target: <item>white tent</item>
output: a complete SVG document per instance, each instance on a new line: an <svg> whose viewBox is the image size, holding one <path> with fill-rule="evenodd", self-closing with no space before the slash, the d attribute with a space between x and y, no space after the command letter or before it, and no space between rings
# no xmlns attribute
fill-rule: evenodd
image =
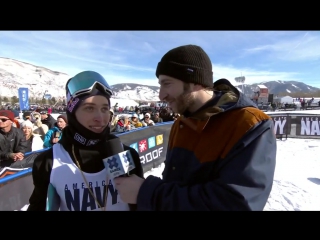
<svg viewBox="0 0 320 240"><path fill-rule="evenodd" d="M122 107L123 108L127 106L134 106L134 107L139 105L136 101L129 99L119 99L112 98L110 99L111 103L111 107L115 106L116 103L118 103L118 107Z"/></svg>
<svg viewBox="0 0 320 240"><path fill-rule="evenodd" d="M285 97L281 97L280 101L281 103L285 103L292 104L293 102L293 98L289 96L283 96Z"/></svg>

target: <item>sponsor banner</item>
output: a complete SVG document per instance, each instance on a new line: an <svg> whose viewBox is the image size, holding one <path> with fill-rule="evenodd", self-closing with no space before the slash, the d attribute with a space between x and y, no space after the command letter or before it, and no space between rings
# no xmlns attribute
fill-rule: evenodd
<svg viewBox="0 0 320 240"><path fill-rule="evenodd" d="M274 122L274 129L276 135L285 135L290 138L305 138L320 139L320 115L314 114L292 113L282 114L272 113L268 113Z"/></svg>
<svg viewBox="0 0 320 240"><path fill-rule="evenodd" d="M285 135L290 134L291 129L290 124L291 117L286 115L279 115L275 116L271 116L272 119L274 123L274 133L277 135Z"/></svg>
<svg viewBox="0 0 320 240"><path fill-rule="evenodd" d="M172 122L168 123L158 124L156 126L152 126L141 130L137 129L130 133L126 134L120 134L118 135L122 142L127 145L135 149L139 154L141 163L143 167L144 172L146 172L153 168L154 168L161 164L165 159L170 131L171 130Z"/></svg>
<svg viewBox="0 0 320 240"><path fill-rule="evenodd" d="M318 136L320 139L320 115L318 116L297 116L296 119L297 124L298 122L296 129L296 135L299 136Z"/></svg>

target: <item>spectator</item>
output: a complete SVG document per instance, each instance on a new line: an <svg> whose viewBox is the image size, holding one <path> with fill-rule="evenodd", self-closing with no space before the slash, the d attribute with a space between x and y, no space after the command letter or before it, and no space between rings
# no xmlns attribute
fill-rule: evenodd
<svg viewBox="0 0 320 240"><path fill-rule="evenodd" d="M67 120L67 116L65 115L60 115L57 117L57 121L54 127L47 132L45 136L43 145L46 149L47 148L54 146L52 145L55 144L61 139L62 135L62 131L66 126L68 122Z"/></svg>
<svg viewBox="0 0 320 240"><path fill-rule="evenodd" d="M152 119L155 124L158 123L162 123L163 121L163 119L159 117L159 112L156 112L153 116L153 118Z"/></svg>
<svg viewBox="0 0 320 240"><path fill-rule="evenodd" d="M119 120L118 116L116 115L114 115L114 110L112 109L110 109L110 132L114 132L116 129L117 123Z"/></svg>
<svg viewBox="0 0 320 240"><path fill-rule="evenodd" d="M33 131L33 124L28 120L25 121L21 123L21 128L26 138L27 146L26 152L30 152L39 150L43 149L43 140L42 140L40 135L38 134L34 134Z"/></svg>
<svg viewBox="0 0 320 240"><path fill-rule="evenodd" d="M143 126L139 119L138 115L136 113L134 114L133 114L131 118L132 122L132 124L133 124L135 128L139 128Z"/></svg>
<svg viewBox="0 0 320 240"><path fill-rule="evenodd" d="M41 117L41 121L42 123L47 125L48 127L48 129L52 129L55 125L56 124L56 120L49 114L48 115L47 111L40 111Z"/></svg>
<svg viewBox="0 0 320 240"><path fill-rule="evenodd" d="M13 126L14 116L13 112L9 110L1 110L0 113L0 167L7 167L16 161L20 161L23 160L27 147L26 139L22 130Z"/></svg>
<svg viewBox="0 0 320 240"><path fill-rule="evenodd" d="M141 123L142 123L143 126L153 126L156 124L153 122L154 121L150 119L150 114L148 113L147 112L144 116L144 118Z"/></svg>
<svg viewBox="0 0 320 240"><path fill-rule="evenodd" d="M128 116L123 115L119 117L119 121L117 123L115 131L118 132L124 132L129 131L134 128L135 128L133 124L131 124L131 122L129 120Z"/></svg>

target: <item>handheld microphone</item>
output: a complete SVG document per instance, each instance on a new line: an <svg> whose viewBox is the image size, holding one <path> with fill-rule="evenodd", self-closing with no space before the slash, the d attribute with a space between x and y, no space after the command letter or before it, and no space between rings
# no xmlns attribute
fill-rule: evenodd
<svg viewBox="0 0 320 240"><path fill-rule="evenodd" d="M123 145L119 138L115 138L105 142L107 143L105 155L109 155L103 159L103 162L105 167L108 171L108 175L113 179L117 177L123 177L128 176L130 175L130 171L134 169L135 165L133 159L129 150L125 151L124 150Z"/></svg>

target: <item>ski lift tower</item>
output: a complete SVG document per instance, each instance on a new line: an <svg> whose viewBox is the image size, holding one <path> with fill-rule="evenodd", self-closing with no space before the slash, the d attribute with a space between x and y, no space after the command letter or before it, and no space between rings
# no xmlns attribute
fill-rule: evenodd
<svg viewBox="0 0 320 240"><path fill-rule="evenodd" d="M237 83L241 83L242 85L242 93L245 94L244 90L244 86L245 78L244 76L239 76L241 77L236 77L235 80Z"/></svg>

